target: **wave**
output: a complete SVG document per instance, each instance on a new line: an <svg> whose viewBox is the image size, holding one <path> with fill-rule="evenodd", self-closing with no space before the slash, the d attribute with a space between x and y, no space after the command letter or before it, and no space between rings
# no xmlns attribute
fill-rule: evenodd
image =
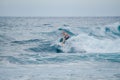
<svg viewBox="0 0 120 80"><path fill-rule="evenodd" d="M119 46L120 48L120 44L117 43L120 43L120 24L118 23L113 23L115 24L107 25L109 27L104 26L106 27L98 27L88 28L90 27L83 28L79 28L79 27L76 29L72 28L70 32L70 29L69 28L67 29L68 28L64 29L64 28L60 30L63 30L69 33L75 34L67 41L67 43L65 45L64 50L65 52L69 52L70 50L74 48L74 52L78 52L82 51L89 52L109 52L107 53L112 52L110 53L114 52L118 52L120 51ZM73 33L74 32L76 33Z"/></svg>
<svg viewBox="0 0 120 80"><path fill-rule="evenodd" d="M75 28L69 27L68 26L62 27L57 28L57 29L50 32L43 32L41 33L44 37L43 41L42 39L34 39L19 41L14 41L11 43L22 44L27 44L34 43L38 43L38 45L34 47L31 47L27 49L25 49L26 51L39 52L37 53L42 52L46 52L69 53L87 53L85 52L92 53L90 52L97 53L95 52L100 53L109 53L120 52L120 44L117 43L120 43L120 27L119 23L114 23L114 24L102 26L103 27L91 27L93 28L85 27L79 27ZM63 36L58 36L61 35L62 31L63 31L67 32L70 36L70 39L68 39L63 47L60 47L59 44L60 44L59 39Z"/></svg>
<svg viewBox="0 0 120 80"><path fill-rule="evenodd" d="M47 54L43 53L42 55L34 54L22 54L18 56L0 56L0 62L12 64L24 64L22 65L29 64L42 64L57 63L63 63L70 62L85 61L91 61L106 62L113 62L120 63L120 54L116 53L112 53L108 54L107 53L101 54L94 54L96 53L92 54L88 53L90 54L66 54L68 53L64 54Z"/></svg>
<svg viewBox="0 0 120 80"><path fill-rule="evenodd" d="M41 22L34 23L37 22L33 20L29 22L29 20L26 22L22 21L22 23L27 25L21 26L21 22L17 23L17 19L16 21L15 19L16 23L11 22L13 27L11 28L9 24L7 25L3 25L1 26L6 26L6 32L2 31L3 27L0 28L2 28L0 33L0 64L18 64L22 65L31 64L37 64L66 63L85 61L89 62L94 61L101 62L120 63L120 23L118 22L105 25L93 25L95 26L90 25L91 21L88 25L88 26L84 24L84 20L82 26L79 22L75 23L70 21L69 23L64 23L64 21L57 25L57 22L54 23L50 22ZM61 35L62 31L63 31L67 32L70 36L70 37L66 42L64 46L59 46L60 42L59 41L63 36ZM93 22L93 24L97 24L95 23ZM15 25L17 24L18 26Z"/></svg>
<svg viewBox="0 0 120 80"><path fill-rule="evenodd" d="M13 40L14 40L14 39L6 35L4 35L0 34L0 42L9 42Z"/></svg>
<svg viewBox="0 0 120 80"><path fill-rule="evenodd" d="M27 44L35 42L42 42L42 40L38 39L29 39L31 40L27 40L17 41L13 41L10 43L22 44Z"/></svg>
<svg viewBox="0 0 120 80"><path fill-rule="evenodd" d="M100 22L90 22L85 24L83 19L83 23L80 24L79 22L75 23L69 22L63 23L64 21L57 25L56 23L47 21L49 22L44 21L40 23L35 23L33 20L31 22L31 19L24 23L24 18L21 24L21 22L22 21L18 22L14 18L15 23L11 22L8 18L9 23L13 26L12 29L12 30L18 30L12 33L11 30L9 35L9 31L5 33L4 35L4 32L4 31L1 32L2 34L0 34L0 44L5 45L5 47L0 46L0 50L6 51L6 52L11 50L11 48L17 48L22 47L19 49L24 49L19 51L32 52L38 52L36 53L43 52L50 52L65 53L92 53L90 52L97 53L113 53L120 52L120 30L120 22L117 22L113 20L116 23L110 22L109 24L105 24L107 22L103 21L102 22L103 24L96 24ZM59 40L64 36L61 35L62 31L63 31L67 32L70 36L70 38L68 39L63 47L59 47L58 44L60 44ZM5 25L9 28L7 29L11 29L10 25ZM23 24L27 24L23 26L20 25ZM89 24L93 24L95 26L93 26ZM18 34L16 35L12 35L16 33ZM24 27L27 25L29 27ZM25 33L24 32L24 31L28 33L27 34ZM11 37L11 36L15 38L14 39L12 38ZM36 24L32 25L34 23ZM5 29L6 31L8 30L6 29ZM86 18L85 21L86 23ZM22 36L21 34L22 32ZM17 52L16 50L15 52ZM1 25L2 27L2 24ZM19 26L16 26L17 25ZM51 26L53 27L50 27ZM58 27L59 26L61 27ZM47 30L49 31L46 31ZM18 36L20 37L17 37ZM11 52L12 54L12 51Z"/></svg>

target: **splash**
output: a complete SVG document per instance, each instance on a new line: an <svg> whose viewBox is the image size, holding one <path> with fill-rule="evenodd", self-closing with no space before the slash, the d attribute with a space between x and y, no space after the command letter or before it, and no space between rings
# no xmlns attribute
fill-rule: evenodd
<svg viewBox="0 0 120 80"><path fill-rule="evenodd" d="M61 49L65 52L84 52L105 53L119 52L120 50L120 44L117 43L120 43L120 24L118 23L114 23L114 24L102 26L100 27L93 27L91 28L87 27L85 28L79 27L76 29L72 28L72 30L70 27L66 28L67 27L63 28L59 28L58 30L63 30L69 34L70 32L71 37Z"/></svg>

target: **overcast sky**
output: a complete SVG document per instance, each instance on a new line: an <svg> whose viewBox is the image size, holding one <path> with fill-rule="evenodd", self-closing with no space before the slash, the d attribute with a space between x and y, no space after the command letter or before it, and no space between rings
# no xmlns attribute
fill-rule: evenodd
<svg viewBox="0 0 120 80"><path fill-rule="evenodd" d="M0 0L0 16L51 16L49 17L54 16L59 16L57 17L66 16L120 16L120 0Z"/></svg>

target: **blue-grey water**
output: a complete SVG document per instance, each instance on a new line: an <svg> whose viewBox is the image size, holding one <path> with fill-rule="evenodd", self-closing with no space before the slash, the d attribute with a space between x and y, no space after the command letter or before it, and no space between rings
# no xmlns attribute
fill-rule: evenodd
<svg viewBox="0 0 120 80"><path fill-rule="evenodd" d="M0 80L120 80L120 17L0 17ZM66 42L64 46L60 47L58 46L60 38L62 37L62 34L61 34L63 30L69 33L70 37Z"/></svg>

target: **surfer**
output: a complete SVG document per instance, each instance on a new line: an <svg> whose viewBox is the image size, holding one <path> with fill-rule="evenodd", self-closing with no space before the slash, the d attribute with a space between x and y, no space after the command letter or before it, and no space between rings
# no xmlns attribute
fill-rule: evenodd
<svg viewBox="0 0 120 80"><path fill-rule="evenodd" d="M63 31L62 33L63 37L63 38L60 39L60 41L62 44L63 46L65 44L66 40L68 40L70 38L69 34Z"/></svg>

